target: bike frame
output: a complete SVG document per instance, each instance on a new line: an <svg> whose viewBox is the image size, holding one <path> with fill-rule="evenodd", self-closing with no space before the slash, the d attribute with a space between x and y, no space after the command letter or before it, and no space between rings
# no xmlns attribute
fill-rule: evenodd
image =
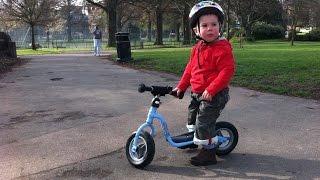
<svg viewBox="0 0 320 180"><path fill-rule="evenodd" d="M151 106L148 113L147 118L145 123L141 125L135 133L136 133L133 144L132 148L133 152L136 152L138 139L139 139L139 135L143 132L144 129L149 127L151 130L151 135L154 137L156 134L156 129L154 125L153 124L154 120L158 120L161 125L163 132L163 134L169 144L174 147L180 147L189 145L193 144L193 140L184 142L176 143L173 141L168 129L167 123L164 117L160 114L159 114L157 110L159 108ZM218 141L219 143L223 143L229 140L229 138L228 137L218 136Z"/></svg>
<svg viewBox="0 0 320 180"><path fill-rule="evenodd" d="M137 147L137 143L139 136L143 131L144 129L149 127L151 130L151 135L154 137L156 134L156 130L154 125L153 124L154 120L158 120L162 127L163 133L164 136L169 144L174 147L180 147L193 144L193 141L190 141L178 143L173 142L173 141L169 132L166 120L165 119L161 114L159 114L157 110L159 108L153 107L151 106L148 113L147 118L145 123L140 126L136 132L136 133L133 144L133 151L134 149L134 152Z"/></svg>

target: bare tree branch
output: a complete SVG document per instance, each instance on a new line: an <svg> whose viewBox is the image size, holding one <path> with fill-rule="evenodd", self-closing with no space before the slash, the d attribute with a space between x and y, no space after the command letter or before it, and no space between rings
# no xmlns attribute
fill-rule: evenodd
<svg viewBox="0 0 320 180"><path fill-rule="evenodd" d="M23 23L30 25L32 34L32 48L36 50L34 34L34 30L35 26L40 25L45 25L55 20L54 15L55 10L57 3L58 5L58 0L27 0L23 1L19 0L1 0L2 5L0 10L4 12L4 16L3 18L8 21L11 21Z"/></svg>

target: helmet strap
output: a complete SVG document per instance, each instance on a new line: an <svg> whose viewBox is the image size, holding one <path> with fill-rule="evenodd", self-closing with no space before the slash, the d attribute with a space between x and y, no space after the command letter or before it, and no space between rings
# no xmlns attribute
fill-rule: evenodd
<svg viewBox="0 0 320 180"><path fill-rule="evenodd" d="M196 36L196 39L201 40L205 42L207 45L208 42L201 37L202 36L198 35L194 32ZM197 26L199 35L200 34L200 23L198 19ZM193 28L192 30L194 31Z"/></svg>

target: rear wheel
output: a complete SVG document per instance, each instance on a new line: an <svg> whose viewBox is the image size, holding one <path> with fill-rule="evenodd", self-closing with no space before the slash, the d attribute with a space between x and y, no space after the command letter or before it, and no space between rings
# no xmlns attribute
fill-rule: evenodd
<svg viewBox="0 0 320 180"><path fill-rule="evenodd" d="M143 168L152 162L155 152L155 144L153 139L151 135L147 132L142 132L139 136L137 144L137 148L135 152L133 150L133 143L136 133L132 134L127 141L126 146L126 155L128 160L130 164L139 169Z"/></svg>
<svg viewBox="0 0 320 180"><path fill-rule="evenodd" d="M236 146L238 142L238 132L234 125L228 122L223 122L223 121L221 122L217 122L216 125L216 134L219 136L221 136L229 138L227 141L219 145L219 146L216 152L217 155L220 156L226 155L230 153Z"/></svg>

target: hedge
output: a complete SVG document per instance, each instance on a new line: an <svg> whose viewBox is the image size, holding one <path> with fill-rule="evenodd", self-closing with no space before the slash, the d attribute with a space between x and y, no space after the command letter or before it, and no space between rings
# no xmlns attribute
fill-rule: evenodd
<svg viewBox="0 0 320 180"><path fill-rule="evenodd" d="M263 22L259 22L254 24L252 30L252 34L253 38L257 40L270 39L280 39L284 37L285 33L285 31L283 27L278 25L267 24Z"/></svg>

